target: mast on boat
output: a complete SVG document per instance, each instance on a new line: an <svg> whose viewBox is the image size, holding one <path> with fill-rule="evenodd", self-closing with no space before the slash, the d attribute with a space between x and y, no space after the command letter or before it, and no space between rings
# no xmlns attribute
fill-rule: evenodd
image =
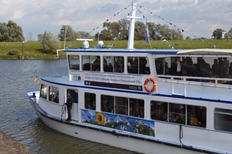
<svg viewBox="0 0 232 154"><path fill-rule="evenodd" d="M136 17L136 9L137 3L132 3L132 5L131 16L127 16L127 17L130 21L129 32L128 41L128 45L127 49L134 49L134 35L135 23L135 19L144 19L140 17Z"/></svg>
<svg viewBox="0 0 232 154"><path fill-rule="evenodd" d="M128 19L130 19L129 33L128 40L128 49L133 49L134 47L134 35L135 23L136 9L136 5L137 5L136 3L132 3L132 5L131 16L127 16Z"/></svg>

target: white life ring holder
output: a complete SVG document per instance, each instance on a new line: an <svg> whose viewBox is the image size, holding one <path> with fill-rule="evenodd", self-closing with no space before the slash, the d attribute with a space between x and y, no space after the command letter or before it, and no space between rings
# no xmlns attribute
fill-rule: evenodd
<svg viewBox="0 0 232 154"><path fill-rule="evenodd" d="M147 92L154 92L157 88L156 80L152 77L150 77L146 79L144 83L144 87ZM153 84L153 87L151 88L148 87L148 83L150 80Z"/></svg>

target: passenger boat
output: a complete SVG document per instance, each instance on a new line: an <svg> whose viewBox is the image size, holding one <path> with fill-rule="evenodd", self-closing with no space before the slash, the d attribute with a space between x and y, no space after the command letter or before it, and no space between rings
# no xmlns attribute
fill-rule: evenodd
<svg viewBox="0 0 232 154"><path fill-rule="evenodd" d="M157 49L134 49L134 25L136 17L136 3L132 3L132 12L130 18L130 24L128 44L128 49L122 49L102 48L102 41L96 48L89 48L88 39L82 39L84 47L75 49L65 48L68 70L68 76L45 77L40 79L40 90L28 89L27 92L30 102L39 117L48 126L58 131L75 137L134 151L144 153L157 153L161 154L174 153L182 154L191 153L232 153L232 62L232 50L220 49L201 49L185 50L169 49L165 50ZM71 110L70 108L68 104L72 104Z"/></svg>

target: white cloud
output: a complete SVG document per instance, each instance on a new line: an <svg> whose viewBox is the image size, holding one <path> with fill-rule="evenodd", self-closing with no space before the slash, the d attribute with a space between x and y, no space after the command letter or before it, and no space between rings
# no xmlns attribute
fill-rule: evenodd
<svg viewBox="0 0 232 154"><path fill-rule="evenodd" d="M24 12L20 10L16 11L18 10L14 11L14 12L10 18L11 20L15 20L20 19L24 16Z"/></svg>
<svg viewBox="0 0 232 154"><path fill-rule="evenodd" d="M116 21L126 16L130 11L130 7L126 10L123 9L129 5L130 5L131 1L119 0L116 1L112 0L103 0L99 1L95 0L65 0L67 1L59 0L54 1L48 0L32 0L28 1L24 0L0 0L0 22L7 22L12 20L22 27L26 38L30 31L36 38L37 34L47 31L57 34L62 25L69 25L76 31L89 31L98 26L102 26L102 23L112 18L112 21ZM148 18L149 22L153 22L163 24L169 24L169 22L184 30L190 32L186 34L184 31L184 35L188 35L190 33L200 37L210 37L216 28L221 28L227 31L232 27L231 12L232 4L232 0L201 0L203 1L195 0L155 0L151 1L147 0L136 0L138 4L144 8L139 8L144 14ZM164 20L163 20L154 15L160 15ZM146 11L142 10L146 7ZM153 11L151 15L149 11Z"/></svg>
<svg viewBox="0 0 232 154"><path fill-rule="evenodd" d="M181 5L197 5L198 4L198 0L178 0L178 4Z"/></svg>

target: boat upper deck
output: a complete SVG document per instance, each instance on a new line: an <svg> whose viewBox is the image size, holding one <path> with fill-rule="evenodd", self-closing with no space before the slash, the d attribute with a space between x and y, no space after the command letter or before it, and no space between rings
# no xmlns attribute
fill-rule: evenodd
<svg viewBox="0 0 232 154"><path fill-rule="evenodd" d="M230 89L232 89L232 50L205 49L185 50L167 50L121 49L66 49L68 69L68 77L43 78L43 80L49 82L67 86L89 88L105 90L120 91L131 93L150 94L168 96L175 96L188 98L212 100L220 100L226 102L230 102L232 99ZM154 79L154 82L149 80Z"/></svg>
<svg viewBox="0 0 232 154"><path fill-rule="evenodd" d="M80 86L100 88L111 88L115 90L123 89L131 91L157 95L166 95L171 96L176 95L184 97L212 99L217 100L231 101L232 97L230 94L232 80L232 50L212 49L195 49L191 50L171 49L134 49L134 27L136 18L136 5L132 5L132 9L131 16L127 16L130 21L128 40L128 44L127 49L115 49L104 47L104 44L101 40L95 48L90 48L88 42L91 39L78 39L79 41L83 41L83 47L74 49L65 48L63 50L66 54L68 69L68 82L64 83L74 86ZM54 82L52 79L50 82ZM212 95L213 92L216 95Z"/></svg>

